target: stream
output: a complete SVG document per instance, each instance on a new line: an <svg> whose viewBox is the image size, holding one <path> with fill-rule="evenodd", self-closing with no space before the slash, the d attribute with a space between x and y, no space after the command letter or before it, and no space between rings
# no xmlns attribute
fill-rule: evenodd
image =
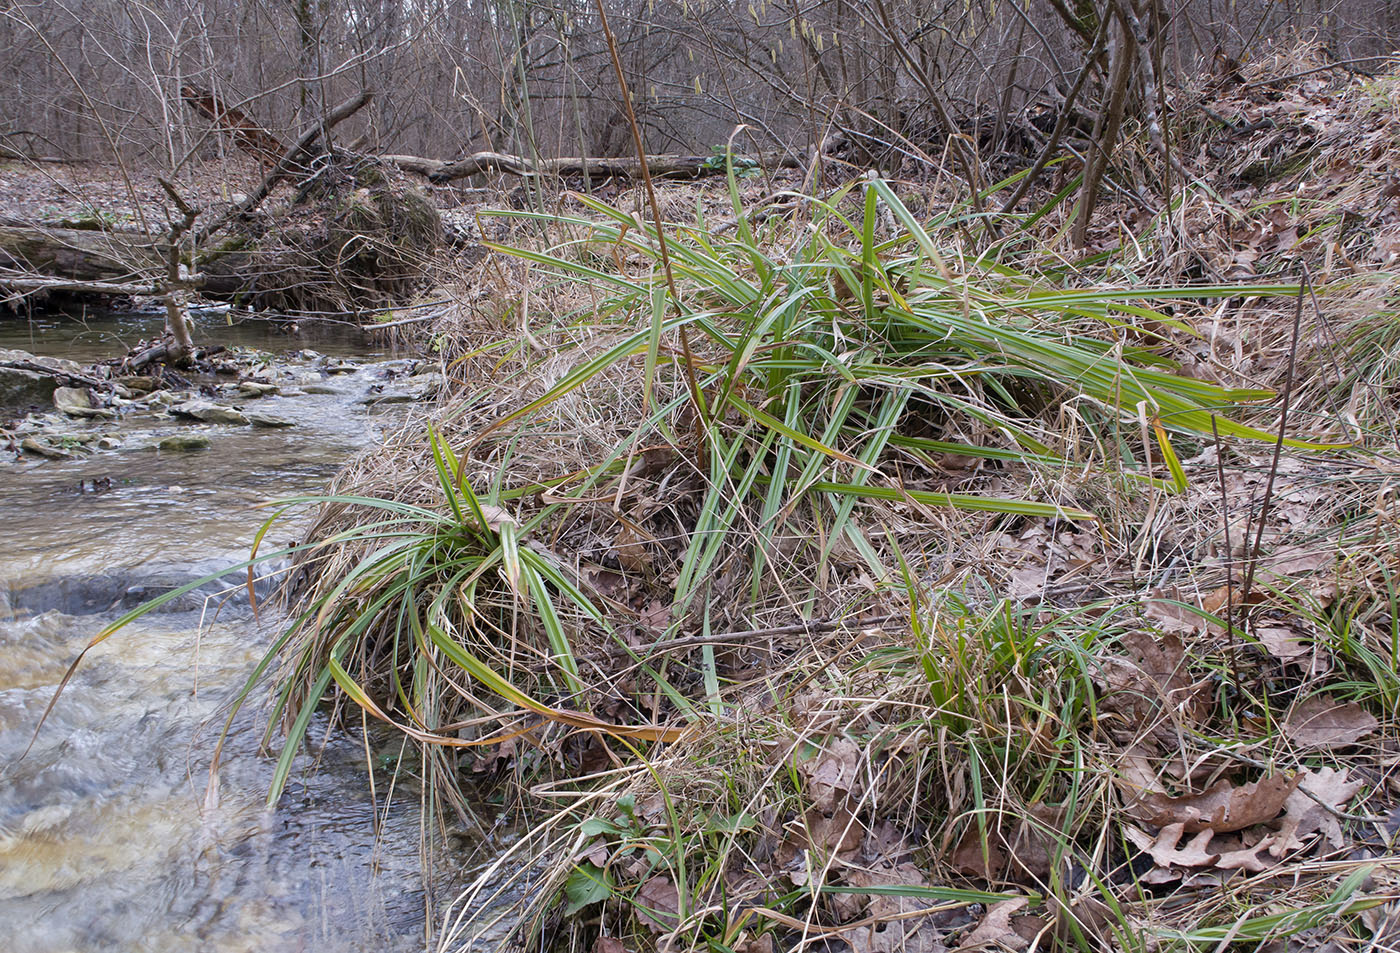
<svg viewBox="0 0 1400 953"><path fill-rule="evenodd" d="M255 620L244 597L207 600L195 592L123 630L90 652L36 737L35 730L69 664L102 624L151 595L245 558L264 512L255 505L280 496L320 492L345 459L398 425L404 404L372 401L410 380L411 362L371 349L354 328L309 328L294 336L276 333L267 322L232 323L218 312L198 316L197 342L255 348L278 355L263 372L277 381L282 393L233 403L295 422L283 429L182 421L160 412L130 411L113 420L65 420L55 424L74 447L110 446L56 460L9 453L0 462L0 816L0 945L12 953L115 950L304 951L419 951L446 883L426 882L417 790L410 779L391 789L387 771L369 772L398 752L395 739L377 735L375 751L357 734L311 728L317 750L300 754L278 810L263 807L275 761L259 750L265 705L252 701L234 721L223 748L216 802L206 803L210 763L231 700L279 627L276 618ZM123 353L125 346L160 330L161 315L94 313L0 318L0 346L84 362ZM207 434L209 449L182 452L153 449L163 436ZM294 538L298 526L291 522L269 537L277 544Z"/></svg>

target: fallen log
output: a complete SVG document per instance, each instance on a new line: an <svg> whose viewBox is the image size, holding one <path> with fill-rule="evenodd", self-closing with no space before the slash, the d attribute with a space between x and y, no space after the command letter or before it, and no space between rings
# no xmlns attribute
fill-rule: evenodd
<svg viewBox="0 0 1400 953"><path fill-rule="evenodd" d="M153 283L129 283L98 281L82 281L57 278L35 278L0 274L0 290L5 290L17 295L30 294L38 292L55 291L97 295L128 296L141 295L154 296L160 294L160 289Z"/></svg>
<svg viewBox="0 0 1400 953"><path fill-rule="evenodd" d="M160 250L149 236L133 232L125 232L0 225L0 267L24 274L22 280L50 279L69 282L142 282L162 264Z"/></svg>
<svg viewBox="0 0 1400 953"><path fill-rule="evenodd" d="M66 369L53 363L45 363L35 360L20 359L16 360L0 359L0 368L25 371L64 382L69 386L103 387L108 383L94 377Z"/></svg>
<svg viewBox="0 0 1400 953"><path fill-rule="evenodd" d="M492 173L531 177L549 176L563 178L571 177L596 179L641 177L641 162L635 158L598 158L564 157L536 160L512 154L484 151L457 160L447 161L408 155L380 155L379 159L397 166L405 171L425 176L433 183L445 183L478 174ZM648 169L653 177L691 179L724 174L726 167L722 157L711 155L660 154L645 157ZM756 158L736 156L734 162L737 171L750 168L774 169L799 167L799 159L795 154L779 153Z"/></svg>

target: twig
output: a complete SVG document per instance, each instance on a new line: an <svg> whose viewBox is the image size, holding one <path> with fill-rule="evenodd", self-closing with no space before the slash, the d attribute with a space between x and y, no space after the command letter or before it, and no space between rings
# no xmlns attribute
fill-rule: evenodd
<svg viewBox="0 0 1400 953"><path fill-rule="evenodd" d="M1295 73L1253 82L1245 85L1243 89L1249 89L1278 84L1318 73L1339 69L1348 72L1353 72L1348 67L1359 63L1380 60L1385 61L1388 56L1371 56L1335 61L1329 65L1313 68ZM1373 75L1362 72L1365 75Z"/></svg>

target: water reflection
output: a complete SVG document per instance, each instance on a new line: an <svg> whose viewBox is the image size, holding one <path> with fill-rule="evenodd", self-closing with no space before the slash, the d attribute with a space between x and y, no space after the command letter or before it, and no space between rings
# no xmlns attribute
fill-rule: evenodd
<svg viewBox="0 0 1400 953"><path fill-rule="evenodd" d="M0 348L16 348L43 355L63 357L83 363L119 357L140 340L154 340L162 334L165 318L164 310L124 311L73 304L63 309L37 310L25 315L0 317ZM355 321L330 319L301 321L291 325L262 314L220 306L190 311L195 324L195 344L253 348L277 352L308 347L336 356L376 359L388 356L383 350L367 342Z"/></svg>

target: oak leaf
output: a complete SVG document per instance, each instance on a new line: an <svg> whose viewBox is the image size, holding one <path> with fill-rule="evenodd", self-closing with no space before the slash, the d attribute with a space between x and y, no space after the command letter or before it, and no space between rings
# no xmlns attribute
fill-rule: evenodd
<svg viewBox="0 0 1400 953"><path fill-rule="evenodd" d="M1186 832L1197 832L1209 829L1217 833L1235 831L1272 820L1280 813L1287 798L1301 781L1301 774L1288 778L1281 775L1274 775L1238 787L1224 778L1203 793L1173 796L1157 792L1142 793L1124 806L1127 812L1138 820L1159 828L1180 823Z"/></svg>
<svg viewBox="0 0 1400 953"><path fill-rule="evenodd" d="M1285 803L1285 814L1276 840L1268 848L1275 858L1307 846L1304 838L1320 832L1333 847L1342 847L1343 839L1339 820L1330 812L1343 809L1365 784L1361 781L1349 781L1345 770L1323 767L1313 771L1305 771L1300 779L1299 789L1291 793Z"/></svg>

